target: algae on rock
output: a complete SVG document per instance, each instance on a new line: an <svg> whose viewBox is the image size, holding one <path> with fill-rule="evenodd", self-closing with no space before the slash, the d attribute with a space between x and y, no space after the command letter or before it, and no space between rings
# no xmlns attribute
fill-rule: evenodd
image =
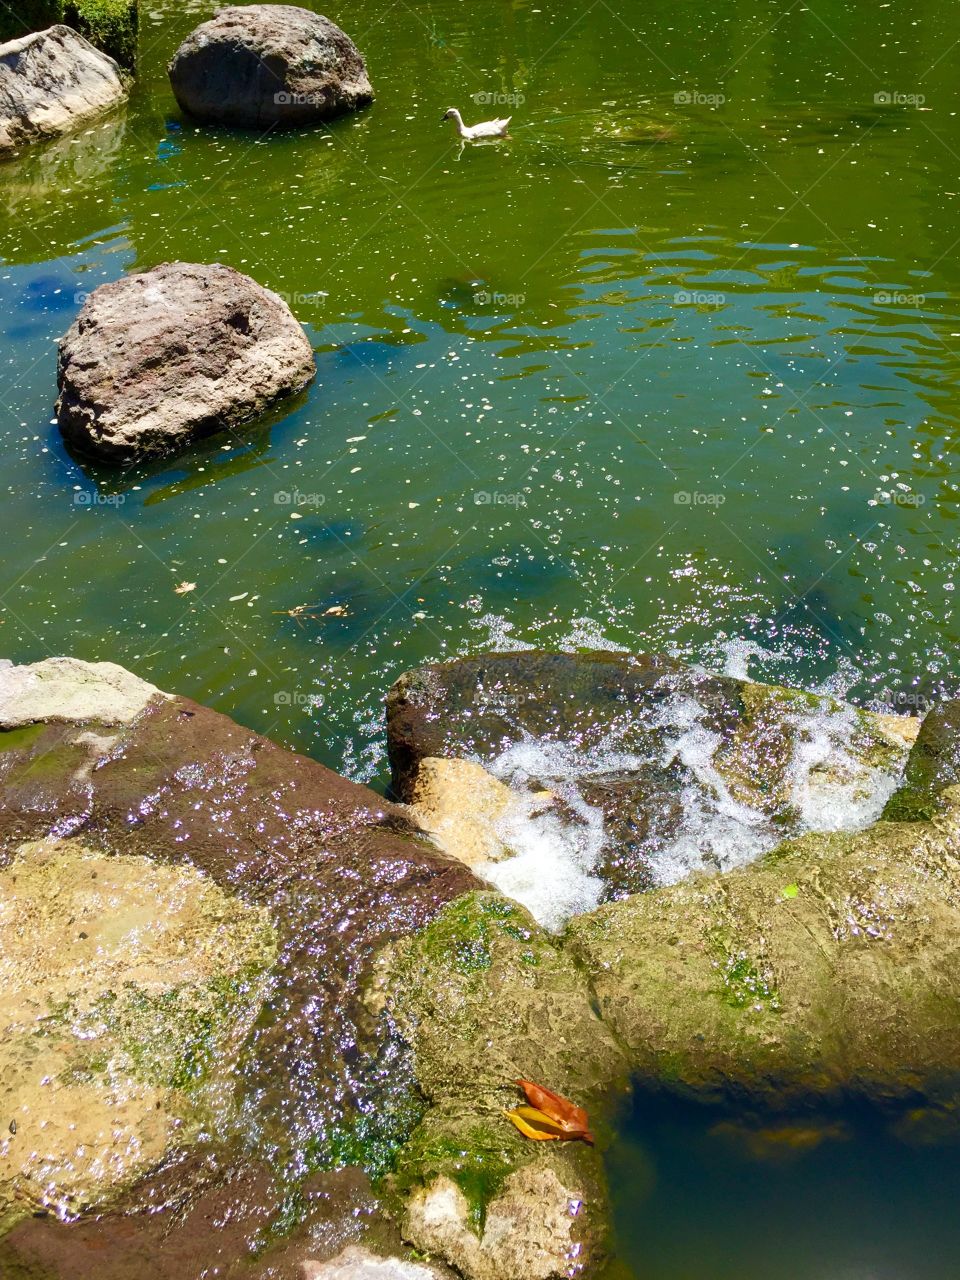
<svg viewBox="0 0 960 1280"><path fill-rule="evenodd" d="M960 851L954 832L931 825L880 823L858 833L813 834L785 842L753 865L716 877L697 876L669 888L607 905L569 925L566 942L590 974L604 1020L628 1048L633 1066L642 1074L707 1093L713 1090L749 1091L768 1101L834 1089L856 1089L875 1097L946 1096L960 1079Z"/></svg>
<svg viewBox="0 0 960 1280"><path fill-rule="evenodd" d="M188 1140L196 1124L216 1103L203 1082L222 1078L251 1025L264 995L263 977L275 958L274 933L265 909L241 903L193 868L164 866L140 856L112 856L70 839L23 844L0 873L0 1121L0 1232L31 1211L47 1210L67 1219L106 1202L163 1157L172 1144Z"/></svg>
<svg viewBox="0 0 960 1280"><path fill-rule="evenodd" d="M385 1014L413 1050L417 1083L431 1105L400 1155L390 1182L407 1238L419 1248L435 1250L473 1279L523 1280L565 1273L557 1269L570 1250L598 1254L602 1249L605 1192L599 1156L581 1143L551 1143L547 1152L521 1138L502 1113L517 1102L517 1078L539 1079L555 1090L585 1101L628 1071L620 1049L591 1006L590 992L572 958L522 908L493 892L476 891L452 901L422 930L387 947L376 960L366 1000L370 1010ZM529 1230L506 1230L529 1191L528 1182L546 1195L541 1217L554 1223L551 1245L535 1241ZM487 1228L491 1213L504 1229Z"/></svg>

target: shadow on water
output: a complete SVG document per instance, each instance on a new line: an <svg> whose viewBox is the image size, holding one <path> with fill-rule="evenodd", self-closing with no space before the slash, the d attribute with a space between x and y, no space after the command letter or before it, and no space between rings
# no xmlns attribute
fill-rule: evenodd
<svg viewBox="0 0 960 1280"><path fill-rule="evenodd" d="M620 1263L633 1280L954 1280L960 1255L960 1222L955 1211L960 1189L960 1134L937 1133L926 1111L885 1112L859 1101L798 1113L752 1114L640 1090L635 1095L607 1155Z"/></svg>
<svg viewBox="0 0 960 1280"><path fill-rule="evenodd" d="M249 423L217 431L197 441L176 455L129 465L107 465L84 454L67 442L62 441L65 452L101 495L123 494L138 485L150 489L143 505L151 506L200 488L237 477L259 468L271 467L272 430L305 407L310 393L308 389L278 403L265 415ZM275 490L284 492L285 477L277 470ZM57 429L53 428L58 440L62 440Z"/></svg>

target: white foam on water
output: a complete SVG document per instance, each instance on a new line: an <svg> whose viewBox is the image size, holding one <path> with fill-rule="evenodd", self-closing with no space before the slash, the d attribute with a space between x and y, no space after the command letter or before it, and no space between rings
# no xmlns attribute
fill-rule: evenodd
<svg viewBox="0 0 960 1280"><path fill-rule="evenodd" d="M471 652L491 652L504 653L525 651L535 649L534 645L520 639L512 634L515 624L502 615L489 612L478 618L470 619L469 626L475 630L487 629L487 637L481 641L474 640L466 649Z"/></svg>
<svg viewBox="0 0 960 1280"><path fill-rule="evenodd" d="M880 818L885 803L900 781L900 770L868 768L851 753L850 745L860 725L855 711L851 706L830 707L825 699L823 704L801 720L797 719L794 751L788 770L792 804L798 812L802 829L822 831L849 831L861 829Z"/></svg>
<svg viewBox="0 0 960 1280"><path fill-rule="evenodd" d="M670 836L644 851L655 883L671 884L696 871L725 871L749 863L791 834L859 830L877 819L899 780L906 749L895 757L890 768L868 767L855 755L852 743L863 727L855 709L824 696L808 709L790 712L792 753L783 776L786 804L779 821L735 796L714 760L722 738L705 723L707 709L686 692L668 698L642 720L632 719L612 728L602 742L588 746L579 741L523 741L509 748L488 768L517 792L519 805L498 832L515 856L478 868L479 873L507 895L524 904L546 928L559 929L573 915L594 909L601 900L606 885L598 873L607 840L602 812L585 800L579 786L588 778L623 777L653 763L665 769L680 767L684 781L679 792L683 818ZM534 799L530 786L544 786L563 799L563 814ZM628 727L633 744L647 731L648 755L623 747ZM740 650L735 663L747 656Z"/></svg>
<svg viewBox="0 0 960 1280"><path fill-rule="evenodd" d="M476 868L477 872L507 895L522 903L545 928L558 929L573 915L593 910L600 902L605 883L594 871L606 842L603 813L584 799L577 785L584 775L584 752L579 743L527 739L506 749L489 768L499 779L512 787L518 795L518 806L498 825L498 835L516 856ZM590 753L588 773L620 773L638 768L641 762L636 756L604 746ZM565 820L530 789L541 784L560 798L575 820Z"/></svg>
<svg viewBox="0 0 960 1280"><path fill-rule="evenodd" d="M683 818L678 832L653 858L653 877L661 884L674 883L694 871L704 869L727 870L751 861L771 845L768 821L764 814L737 800L714 765L714 755L721 742L720 735L710 730L702 722L705 710L693 697L677 696L663 704L653 719L654 725L665 733L661 762L665 767L677 761L684 766L691 780L681 791Z"/></svg>
<svg viewBox="0 0 960 1280"><path fill-rule="evenodd" d="M571 651L592 650L614 652L629 652L627 646L608 637L601 623L592 617L585 616L573 618L570 631L561 638L560 649Z"/></svg>

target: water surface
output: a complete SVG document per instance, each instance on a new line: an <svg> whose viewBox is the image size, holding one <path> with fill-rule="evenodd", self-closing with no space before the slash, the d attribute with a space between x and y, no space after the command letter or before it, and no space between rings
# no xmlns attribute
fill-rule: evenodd
<svg viewBox="0 0 960 1280"><path fill-rule="evenodd" d="M865 1106L797 1116L746 1116L641 1093L635 1101L623 1131L608 1159L621 1261L635 1280L949 1280L957 1274L960 1234L955 1207L960 1188L956 1141L931 1142L904 1118L885 1117Z"/></svg>
<svg viewBox="0 0 960 1280"><path fill-rule="evenodd" d="M743 640L753 673L798 683L832 680L864 700L924 696L946 673L955 641L956 397L960 311L956 208L960 186L960 116L955 112L960 10L944 5L720 0L693 6L434 0L408 7L360 0L338 18L366 53L378 97L372 109L322 129L261 136L193 127L175 108L164 66L183 35L215 5L158 3L145 9L140 77L128 110L89 131L0 167L0 400L4 449L2 649L21 662L60 652L119 661L164 687L197 697L361 777L383 774L381 694L401 668L490 644L663 646L719 664ZM318 378L306 397L273 420L145 472L100 472L69 457L52 422L56 341L98 283L173 258L226 262L285 295L317 348ZM451 104L473 119L513 110L511 141L463 150L440 115Z"/></svg>

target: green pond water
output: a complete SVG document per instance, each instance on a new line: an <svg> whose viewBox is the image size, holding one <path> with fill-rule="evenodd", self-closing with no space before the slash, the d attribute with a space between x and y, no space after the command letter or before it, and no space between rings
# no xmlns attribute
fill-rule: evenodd
<svg viewBox="0 0 960 1280"><path fill-rule="evenodd" d="M958 1274L960 1230L955 1208L960 1190L960 1164L955 1143L928 1146L916 1128L863 1106L810 1116L746 1117L663 1097L639 1094L609 1159L618 1247L631 1280L950 1280Z"/></svg>
<svg viewBox="0 0 960 1280"><path fill-rule="evenodd" d="M944 680L956 640L955 388L960 364L960 116L957 109L960 9L929 3L719 3L626 5L439 0L396 7L374 0L331 11L365 52L378 96L373 108L327 128L261 137L192 126L177 113L164 68L181 38L215 6L144 3L140 77L127 110L90 131L0 167L0 396L3 442L1 651L19 662L59 653L119 661L165 688L191 695L359 777L383 778L382 695L398 671L429 659L502 644L654 646L793 683L833 682L864 701L922 700ZM82 466L65 451L53 421L56 341L97 284L170 259L227 262L287 297L318 351L316 384L274 419L148 471L113 473ZM463 150L441 115L452 104L471 120L513 113L511 140Z"/></svg>

